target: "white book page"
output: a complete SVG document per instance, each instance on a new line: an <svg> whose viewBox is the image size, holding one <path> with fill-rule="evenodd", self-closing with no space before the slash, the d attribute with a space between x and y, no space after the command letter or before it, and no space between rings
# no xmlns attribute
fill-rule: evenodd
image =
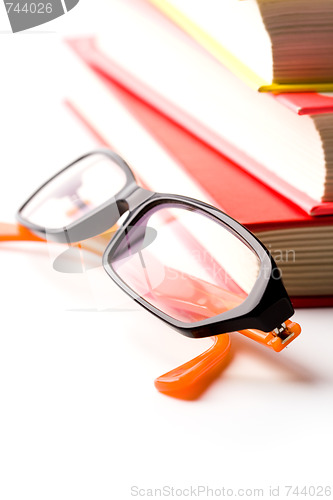
<svg viewBox="0 0 333 500"><path fill-rule="evenodd" d="M269 85L273 79L273 64L271 40L263 22L257 2L253 0L242 1L238 0L187 0L162 0L162 3L169 4L185 15L187 19L194 23L219 44L247 66Z"/></svg>

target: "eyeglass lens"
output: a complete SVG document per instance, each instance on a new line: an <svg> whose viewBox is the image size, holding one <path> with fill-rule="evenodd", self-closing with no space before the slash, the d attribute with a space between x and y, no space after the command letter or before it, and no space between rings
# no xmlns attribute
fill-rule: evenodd
<svg viewBox="0 0 333 500"><path fill-rule="evenodd" d="M119 277L138 295L164 313L183 322L190 323L212 317L234 308L244 301L253 288L260 270L260 260L254 251L250 248L223 224L199 211L167 205L159 205L146 213L134 226L127 228L126 232L116 249L110 257L110 264Z"/></svg>
<svg viewBox="0 0 333 500"><path fill-rule="evenodd" d="M65 226L77 220L102 204L114 196L125 186L126 176L122 169L108 156L96 153L88 156L74 164L49 181L44 187L40 189L26 205L21 213L24 218L35 224L49 228L57 228Z"/></svg>

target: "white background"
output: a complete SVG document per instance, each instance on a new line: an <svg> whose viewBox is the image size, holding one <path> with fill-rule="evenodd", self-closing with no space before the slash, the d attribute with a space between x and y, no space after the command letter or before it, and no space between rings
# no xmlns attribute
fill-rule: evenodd
<svg viewBox="0 0 333 500"><path fill-rule="evenodd" d="M204 486L223 488L263 488L268 499L270 486L280 486L280 498L286 498L284 485L303 486L333 485L332 462L333 373L332 354L333 346L332 309L298 310L294 318L303 326L302 336L283 352L278 355L238 335L233 335L234 359L225 371L198 401L181 401L161 395L154 388L153 379L207 348L209 340L195 341L182 337L142 310L123 295L99 267L81 276L58 274L52 268L49 254L56 250L45 245L1 244L0 255L1 302L0 355L0 500L47 499L131 499L131 485L146 488ZM94 147L94 141L61 105L69 79L76 78L60 40L64 34L91 33L108 21L103 14L104 2L81 0L78 6L65 16L31 32L11 35L2 4L0 10L0 221L13 222L16 209L41 182L76 156Z"/></svg>

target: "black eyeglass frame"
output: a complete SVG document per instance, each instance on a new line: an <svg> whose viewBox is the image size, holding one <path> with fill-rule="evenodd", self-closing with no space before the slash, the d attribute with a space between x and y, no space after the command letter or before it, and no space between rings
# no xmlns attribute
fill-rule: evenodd
<svg viewBox="0 0 333 500"><path fill-rule="evenodd" d="M114 234L107 246L103 255L103 266L113 281L140 305L184 335L194 338L200 338L252 328L268 332L275 329L294 314L294 310L281 278L280 272L268 250L251 232L238 222L220 210L206 203L184 196L154 192L144 189L138 185L128 164L116 153L107 149L99 149L83 155L53 176L31 195L18 211L17 216L18 222L42 238L61 243L72 244L98 235L113 227L123 214L128 211L128 216ZM198 322L186 323L173 318L146 301L127 285L112 268L112 257L129 228L134 226L149 210L160 205L170 205L198 211L221 224L252 250L260 260L260 272L252 290L240 305L230 310ZM122 169L126 177L126 184L117 194L98 207L76 221L62 228L46 228L31 222L22 215L22 211L38 192L59 175L80 161L94 154L106 155Z"/></svg>

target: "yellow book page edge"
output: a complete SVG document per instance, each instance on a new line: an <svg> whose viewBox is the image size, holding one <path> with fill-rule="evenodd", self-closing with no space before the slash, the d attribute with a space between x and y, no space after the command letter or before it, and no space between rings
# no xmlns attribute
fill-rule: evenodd
<svg viewBox="0 0 333 500"><path fill-rule="evenodd" d="M286 92L329 92L333 91L333 83L287 84L282 84L274 82L268 82L261 78L254 72L231 53L225 49L212 37L203 30L180 11L170 4L165 0L149 0L150 3L154 5L170 19L180 27L209 52L220 62L231 70L235 75L243 80L249 86L261 92L283 93Z"/></svg>
<svg viewBox="0 0 333 500"><path fill-rule="evenodd" d="M259 92L283 93L290 92L333 92L333 83L324 83L302 84L286 84L272 83L272 84L259 87Z"/></svg>

